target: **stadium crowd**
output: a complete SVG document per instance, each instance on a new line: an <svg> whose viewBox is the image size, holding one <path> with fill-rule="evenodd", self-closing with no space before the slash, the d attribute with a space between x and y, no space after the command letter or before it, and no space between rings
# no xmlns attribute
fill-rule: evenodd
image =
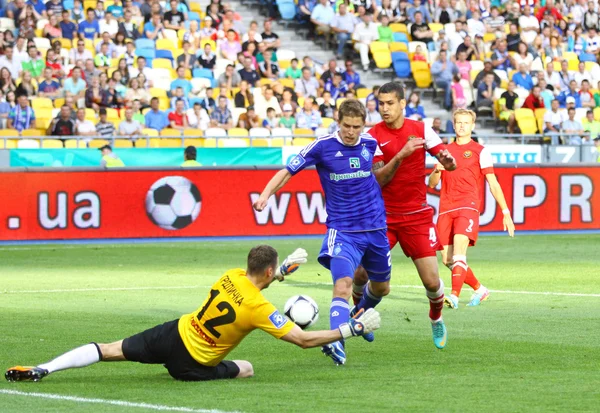
<svg viewBox="0 0 600 413"><path fill-rule="evenodd" d="M590 143L600 132L600 68L597 61L600 50L598 3L581 0L555 3L551 0L490 1L441 0L433 2L380 0L299 0L290 16L286 11L287 0L267 1L267 13L272 17L279 15L309 29L309 36L331 48L333 58L322 67L307 56L300 56L285 47L269 19L244 23L231 5L214 0L207 4L182 1L61 0L31 1L17 0L4 4L0 1L0 72L0 118L4 136L81 136L86 137L137 136L282 136L319 134L336 130L336 108L345 98L360 98L367 107L368 127L382 120L377 112L376 89L365 89L352 61L355 56L365 70L394 70L400 79L414 81L419 89L432 87L440 93L440 102L447 109L475 106L480 117L491 116L504 123L508 133L545 134L552 143ZM441 120L427 118L418 93L411 93L406 110L407 117L425 120L441 131Z"/></svg>

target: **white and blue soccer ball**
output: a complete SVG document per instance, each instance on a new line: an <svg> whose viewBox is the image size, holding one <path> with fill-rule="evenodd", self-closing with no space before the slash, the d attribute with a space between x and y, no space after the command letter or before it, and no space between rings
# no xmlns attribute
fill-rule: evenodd
<svg viewBox="0 0 600 413"><path fill-rule="evenodd" d="M305 295L297 295L289 298L284 307L284 312L287 317L301 328L304 329L309 328L317 322L319 317L319 311L317 303L311 298Z"/></svg>
<svg viewBox="0 0 600 413"><path fill-rule="evenodd" d="M168 230L178 230L187 227L197 219L201 210L201 195L195 184L185 177L179 176L168 176L160 179L153 184L146 194L145 204L147 215L153 223L161 228Z"/></svg>

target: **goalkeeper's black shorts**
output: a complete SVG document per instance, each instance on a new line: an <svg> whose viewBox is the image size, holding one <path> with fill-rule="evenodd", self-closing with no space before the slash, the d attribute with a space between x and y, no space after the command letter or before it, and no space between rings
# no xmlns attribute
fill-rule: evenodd
<svg viewBox="0 0 600 413"><path fill-rule="evenodd" d="M178 320L173 320L144 331L123 340L122 350L126 360L148 364L163 364L173 378L184 381L200 381L231 378L235 378L241 370L233 361L223 361L215 366L206 366L199 363L189 354L179 334L178 327Z"/></svg>

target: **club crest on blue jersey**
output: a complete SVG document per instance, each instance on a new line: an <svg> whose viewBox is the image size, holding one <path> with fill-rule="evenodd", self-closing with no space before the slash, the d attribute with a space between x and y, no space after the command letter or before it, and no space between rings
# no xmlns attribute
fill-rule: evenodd
<svg viewBox="0 0 600 413"><path fill-rule="evenodd" d="M360 167L360 159L358 158L352 157L354 158L349 158L350 167L353 169L359 169Z"/></svg>
<svg viewBox="0 0 600 413"><path fill-rule="evenodd" d="M335 256L336 255L339 255L342 250L341 245L337 244L334 248L333 252Z"/></svg>
<svg viewBox="0 0 600 413"><path fill-rule="evenodd" d="M283 327L286 323L287 322L287 318L282 315L278 310L275 310L269 317L269 319L276 328L279 329Z"/></svg>
<svg viewBox="0 0 600 413"><path fill-rule="evenodd" d="M301 155L298 155L292 159L289 164L289 168L293 170L293 171L297 171L306 161L305 160Z"/></svg>
<svg viewBox="0 0 600 413"><path fill-rule="evenodd" d="M363 148L361 152L362 157L367 161L369 161L370 157L370 154L366 147L363 144Z"/></svg>

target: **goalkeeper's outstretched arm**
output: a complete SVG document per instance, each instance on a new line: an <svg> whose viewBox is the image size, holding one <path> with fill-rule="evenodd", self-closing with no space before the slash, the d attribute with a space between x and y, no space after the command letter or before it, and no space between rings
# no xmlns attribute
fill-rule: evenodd
<svg viewBox="0 0 600 413"><path fill-rule="evenodd" d="M253 206L258 212L262 211L266 207L269 197L274 194L286 184L292 176L287 169L282 169L276 173L273 177L265 187L258 200L254 202Z"/></svg>
<svg viewBox="0 0 600 413"><path fill-rule="evenodd" d="M356 318L352 319L347 323L341 324L338 329L331 330L309 331L304 331L296 325L289 333L282 337L282 340L295 344L300 347L305 348L317 347L332 343L339 340L367 334L378 329L381 321L379 313L373 309L369 309Z"/></svg>

